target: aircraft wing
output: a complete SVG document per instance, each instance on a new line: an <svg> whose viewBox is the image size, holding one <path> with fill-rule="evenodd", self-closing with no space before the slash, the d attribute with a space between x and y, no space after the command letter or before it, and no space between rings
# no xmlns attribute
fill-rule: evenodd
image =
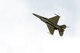
<svg viewBox="0 0 80 53"><path fill-rule="evenodd" d="M55 24L57 24L59 20L59 18L60 17L56 16L49 19L49 20Z"/></svg>
<svg viewBox="0 0 80 53"><path fill-rule="evenodd" d="M54 27L48 24L47 24L50 34L54 35L53 34L55 30Z"/></svg>

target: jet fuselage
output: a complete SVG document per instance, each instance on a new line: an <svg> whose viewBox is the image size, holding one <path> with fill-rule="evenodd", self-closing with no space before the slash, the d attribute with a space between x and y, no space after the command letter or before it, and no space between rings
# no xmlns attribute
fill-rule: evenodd
<svg viewBox="0 0 80 53"><path fill-rule="evenodd" d="M59 29L59 25L57 25L51 22L51 20L50 22L48 18L42 17L36 17L38 18L42 21L46 23L47 24L51 25L52 26L56 28L54 29ZM33 14L33 15L38 16L40 15Z"/></svg>
<svg viewBox="0 0 80 53"><path fill-rule="evenodd" d="M58 21L60 17L61 16L56 15L55 17L49 18L49 19L42 16L38 15L34 13L32 14L34 15L42 21L46 23L48 27L50 34L54 35L53 34L55 30L58 30L61 37L62 36L63 36L64 29L66 29L66 25L57 25Z"/></svg>

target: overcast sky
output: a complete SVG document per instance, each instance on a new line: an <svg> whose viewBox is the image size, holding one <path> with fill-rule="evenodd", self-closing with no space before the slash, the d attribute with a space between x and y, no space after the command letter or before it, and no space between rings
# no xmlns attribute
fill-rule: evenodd
<svg viewBox="0 0 80 53"><path fill-rule="evenodd" d="M80 25L80 18L78 17L80 17L79 13L80 15L80 1L78 0L0 0L0 53L80 53ZM65 29L64 35L61 38L59 35L58 31L55 31L53 36L49 34L48 28L47 28L46 24L33 15L31 14L34 13L35 13L43 16L47 18L53 17L55 13L59 15L60 15L59 25L65 24L70 28Z"/></svg>

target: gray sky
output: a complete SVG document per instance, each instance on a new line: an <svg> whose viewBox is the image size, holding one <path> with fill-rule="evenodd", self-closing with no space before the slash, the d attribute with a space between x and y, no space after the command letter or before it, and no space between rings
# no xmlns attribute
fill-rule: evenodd
<svg viewBox="0 0 80 53"><path fill-rule="evenodd" d="M80 8L80 1L78 0L0 0L0 53L80 53L80 29L79 31L80 25L79 20L80 14L79 16L80 12L79 10ZM47 28L46 24L39 20L39 19L32 15L32 13L36 13L43 16L48 18L53 17L55 13L61 16L61 17L58 24L63 25L61 24L65 24L70 27L66 29L64 33L63 37L60 37L58 31L55 31L54 35L53 36L49 34L48 28Z"/></svg>

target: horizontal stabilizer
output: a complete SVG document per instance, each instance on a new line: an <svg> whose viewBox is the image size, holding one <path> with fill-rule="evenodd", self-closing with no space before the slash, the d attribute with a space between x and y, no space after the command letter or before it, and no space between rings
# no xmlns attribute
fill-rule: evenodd
<svg viewBox="0 0 80 53"><path fill-rule="evenodd" d="M64 30L65 29L58 29L60 36L63 36Z"/></svg>

